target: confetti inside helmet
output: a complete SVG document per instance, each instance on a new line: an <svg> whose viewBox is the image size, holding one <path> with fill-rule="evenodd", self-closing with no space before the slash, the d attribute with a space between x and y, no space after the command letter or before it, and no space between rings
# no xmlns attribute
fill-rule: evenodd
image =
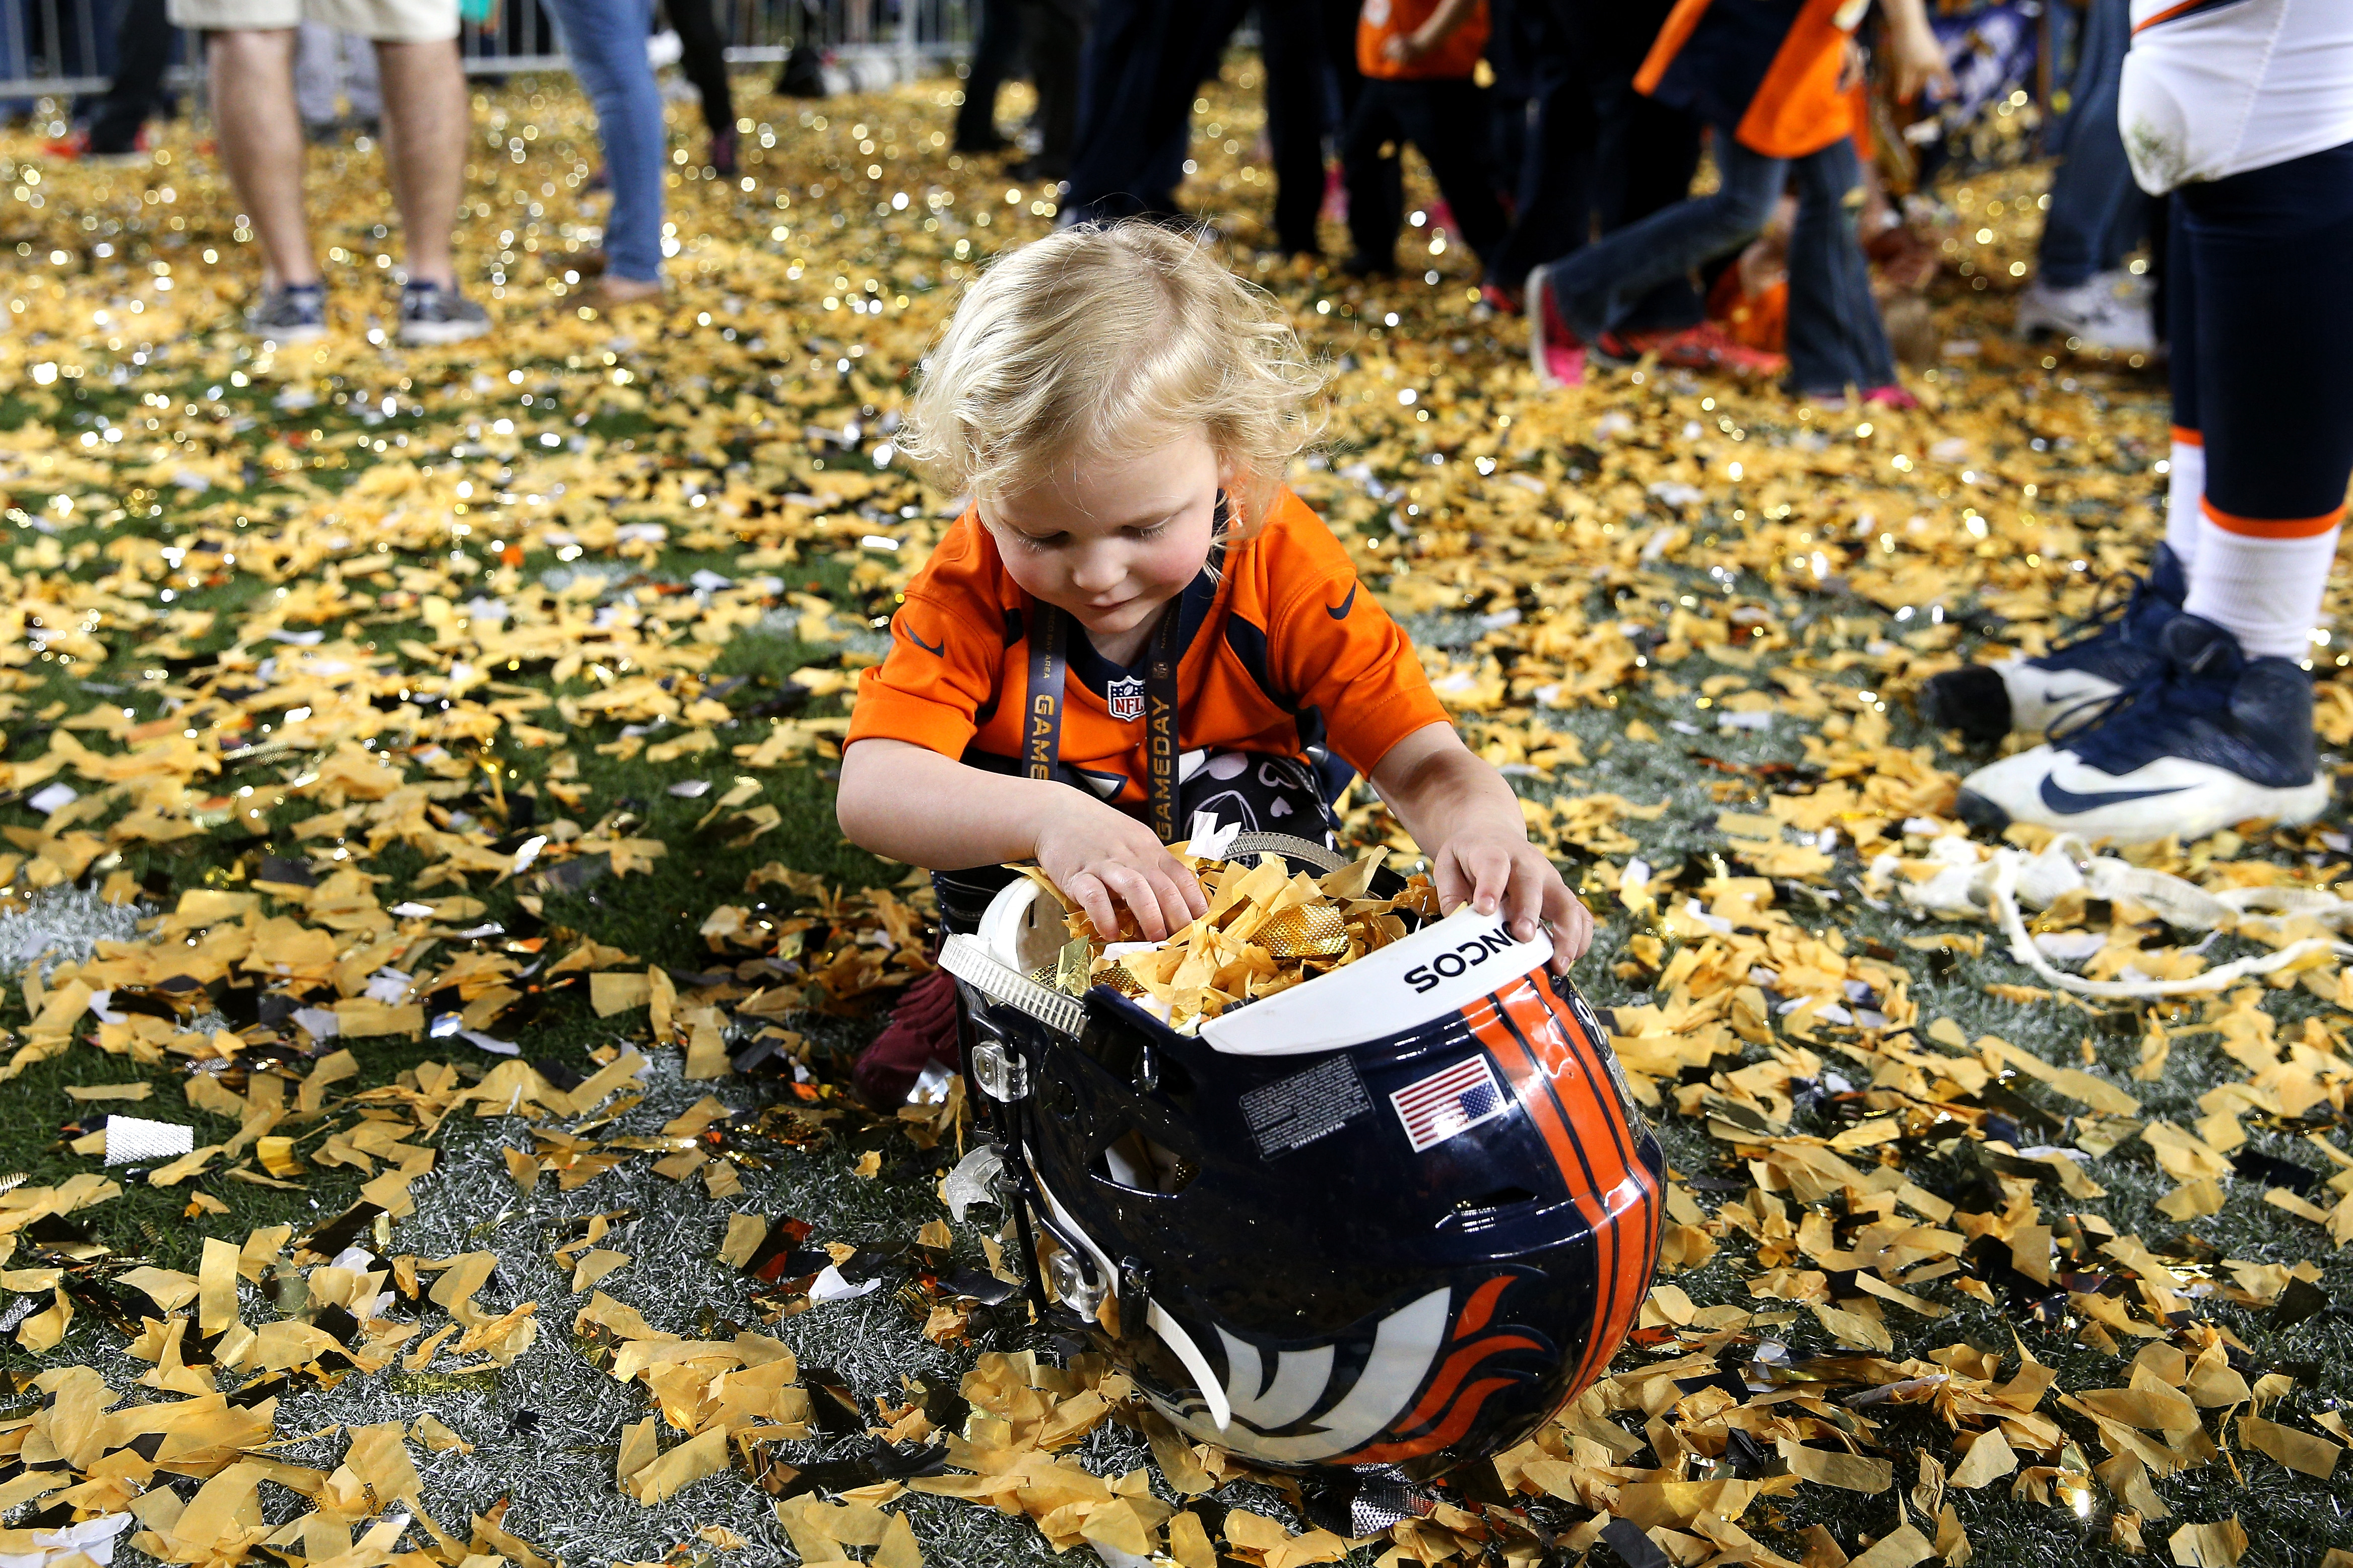
<svg viewBox="0 0 2353 1568"><path fill-rule="evenodd" d="M1010 1179L1017 1217L1037 1227L1060 1311L1076 1312L1176 1427L1261 1464L1296 1470L1380 1468L1419 1480L1515 1445L1600 1375L1631 1326L1654 1275L1663 1204L1664 1157L1630 1095L1606 1033L1573 986L1548 973L1549 941L1515 942L1498 917L1460 910L1346 965L1178 1033L1108 985L1074 997L1029 980L1068 941L1060 907L1026 879L997 896L976 934L949 937L941 962L959 981L968 1073ZM1342 863L1323 847L1281 835L1245 834L1229 854L1275 853L1317 875Z"/></svg>

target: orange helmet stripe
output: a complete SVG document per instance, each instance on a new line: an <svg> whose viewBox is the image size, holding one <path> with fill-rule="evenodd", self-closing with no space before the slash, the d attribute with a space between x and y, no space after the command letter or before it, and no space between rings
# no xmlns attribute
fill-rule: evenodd
<svg viewBox="0 0 2353 1568"><path fill-rule="evenodd" d="M1492 1318L1500 1294L1514 1281L1512 1275L1500 1275L1482 1284L1471 1296L1459 1317L1452 1337L1458 1340L1464 1339L1484 1328Z"/></svg>
<svg viewBox="0 0 2353 1568"><path fill-rule="evenodd" d="M1393 1431L1410 1432L1436 1417L1466 1377L1491 1356L1514 1349L1544 1350L1543 1342L1525 1334L1507 1331L1490 1336L1461 1349L1449 1357L1436 1379L1408 1415L1393 1424Z"/></svg>
<svg viewBox="0 0 2353 1568"><path fill-rule="evenodd" d="M1504 999L1508 1016L1546 1068L1553 1089L1571 1112L1585 1149L1609 1147L1617 1151L1615 1178L1597 1189L1620 1219L1610 1229L1629 1245L1620 1248L1620 1262L1634 1258L1634 1268L1621 1268L1601 1307L1592 1345L1602 1358L1590 1368L1597 1377L1637 1319L1654 1269L1662 1209L1660 1184L1640 1159L1635 1132L1618 1110L1616 1083L1548 983L1532 982L1514 988ZM1564 1079L1573 1067L1581 1089L1565 1093Z"/></svg>
<svg viewBox="0 0 2353 1568"><path fill-rule="evenodd" d="M1546 1072L1518 1034L1505 1024L1498 1000L1491 994L1469 1004L1461 1010L1474 1035L1486 1046L1545 1139L1574 1202L1595 1240L1600 1290L1598 1307L1607 1308L1623 1289L1618 1278L1620 1246L1598 1194L1606 1190L1573 1134ZM1571 1384L1580 1390L1590 1379L1595 1352L1589 1342Z"/></svg>
<svg viewBox="0 0 2353 1568"><path fill-rule="evenodd" d="M1471 1385L1458 1397L1441 1426L1421 1436L1399 1442L1374 1445L1324 1462L1335 1465L1366 1465L1394 1464L1436 1451L1461 1438L1472 1426L1488 1398L1498 1391L1514 1386L1516 1379L1500 1377L1482 1380Z"/></svg>
<svg viewBox="0 0 2353 1568"><path fill-rule="evenodd" d="M1560 1005L1546 985L1525 978L1505 992L1481 998L1462 1009L1467 1024L1497 1061L1544 1136L1576 1205L1595 1237L1599 1284L1594 1328L1571 1384L1571 1394L1588 1385L1606 1366L1640 1311L1654 1264L1660 1215L1658 1184L1639 1160L1629 1130L1600 1099L1609 1069L1578 1047L1579 1030L1564 1025Z"/></svg>

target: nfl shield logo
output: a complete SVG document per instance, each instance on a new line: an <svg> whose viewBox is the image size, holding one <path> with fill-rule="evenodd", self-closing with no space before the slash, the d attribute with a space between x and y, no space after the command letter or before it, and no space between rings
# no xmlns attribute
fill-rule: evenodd
<svg viewBox="0 0 2353 1568"><path fill-rule="evenodd" d="M1145 710L1145 682L1140 678L1128 677L1113 679L1104 687L1110 718L1118 721L1132 721L1141 718Z"/></svg>

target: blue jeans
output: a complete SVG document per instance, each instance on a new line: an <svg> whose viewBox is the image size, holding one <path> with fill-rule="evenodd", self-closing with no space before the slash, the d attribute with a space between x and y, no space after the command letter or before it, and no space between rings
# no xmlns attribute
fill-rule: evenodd
<svg viewBox="0 0 2353 1568"><path fill-rule="evenodd" d="M2074 288L2098 273L2115 270L2147 228L2149 202L2135 183L2118 128L2117 105L2122 62L2129 41L2129 0L2089 0L2070 89L2072 103L2052 148L2061 160L2051 186L2049 209L2038 250L2038 277L2054 288Z"/></svg>
<svg viewBox="0 0 2353 1568"><path fill-rule="evenodd" d="M1868 389L1894 384L1894 366L1854 229L1860 170L1851 140L1844 138L1793 161L1769 158L1744 147L1720 128L1714 142L1721 184L1715 193L1678 203L1602 237L1547 269L1545 280L1564 320L1588 343L1623 326L1652 289L1748 243L1763 229L1786 184L1794 180L1799 205L1788 251L1789 297L1788 340L1791 388L1802 394L1830 395L1852 385Z"/></svg>
<svg viewBox="0 0 2353 1568"><path fill-rule="evenodd" d="M658 281L661 277L666 132L662 102L647 54L650 5L648 0L554 0L553 12L573 69L595 105L613 198L605 244L609 275L634 281Z"/></svg>

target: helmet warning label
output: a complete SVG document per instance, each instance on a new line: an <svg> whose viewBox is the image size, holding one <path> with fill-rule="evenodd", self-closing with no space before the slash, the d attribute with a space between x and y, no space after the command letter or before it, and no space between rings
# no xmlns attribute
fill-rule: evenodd
<svg viewBox="0 0 2353 1568"><path fill-rule="evenodd" d="M1313 1067L1242 1094L1239 1102L1263 1159L1271 1159L1306 1145L1341 1129L1348 1121L1373 1109L1372 1101L1350 1057L1341 1052Z"/></svg>

